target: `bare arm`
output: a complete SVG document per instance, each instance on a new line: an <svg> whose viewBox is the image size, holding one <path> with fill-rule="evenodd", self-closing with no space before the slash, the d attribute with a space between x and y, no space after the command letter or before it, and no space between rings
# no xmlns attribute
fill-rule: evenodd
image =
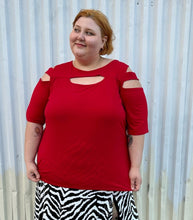
<svg viewBox="0 0 193 220"><path fill-rule="evenodd" d="M142 159L144 142L144 135L129 135L128 139L128 149L131 163L131 167L129 173L129 175L131 183L131 187L133 191L138 191L140 188L142 181L141 175L140 172L140 168Z"/></svg>
<svg viewBox="0 0 193 220"><path fill-rule="evenodd" d="M39 182L40 176L38 172L36 162L35 164L35 159L39 145L42 135L43 130L43 126L39 124L30 122L27 122L25 136L25 146L24 155L27 173L27 177L32 181L37 182L38 180Z"/></svg>

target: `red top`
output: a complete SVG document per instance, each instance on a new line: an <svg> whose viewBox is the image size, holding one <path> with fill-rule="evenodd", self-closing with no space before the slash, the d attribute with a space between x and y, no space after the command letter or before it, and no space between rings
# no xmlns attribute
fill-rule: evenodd
<svg viewBox="0 0 193 220"><path fill-rule="evenodd" d="M42 180L53 185L70 188L100 190L127 191L131 190L129 175L130 164L127 147L127 142L126 129L128 129L128 133L134 135L144 134L148 132L147 121L147 105L144 93L142 88L126 89L122 87L123 82L127 80L137 79L135 73L131 72L126 72L128 67L127 64L114 60L105 66L95 70L89 71L83 71L75 68L71 62L66 63L50 68L47 72L50 76L50 82L40 80L34 91L29 105L27 111L27 120L33 122L42 124L46 123L46 125L38 151L38 169ZM76 84L71 82L69 78L78 77L87 77L90 76L102 76L105 78L100 82L95 84L85 85Z"/></svg>

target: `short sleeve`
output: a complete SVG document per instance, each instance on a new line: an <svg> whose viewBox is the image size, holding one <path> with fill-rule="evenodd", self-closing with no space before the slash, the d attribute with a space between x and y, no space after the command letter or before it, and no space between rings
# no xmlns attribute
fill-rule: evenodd
<svg viewBox="0 0 193 220"><path fill-rule="evenodd" d="M43 81L40 79L33 91L26 113L26 117L27 121L36 123L43 124L45 123L45 119L44 112L49 96L50 92L50 81Z"/></svg>
<svg viewBox="0 0 193 220"><path fill-rule="evenodd" d="M126 114L127 130L129 135L140 135L144 134L148 132L148 110L147 103L145 95L143 88L139 87L140 88L123 88L123 83L128 80L139 80L138 78L134 72L126 72L126 71L128 67L120 74L119 85L120 83L120 94L122 101Z"/></svg>
<svg viewBox="0 0 193 220"><path fill-rule="evenodd" d="M46 73L51 77L52 77L54 72L54 68L52 67L51 67L44 73Z"/></svg>

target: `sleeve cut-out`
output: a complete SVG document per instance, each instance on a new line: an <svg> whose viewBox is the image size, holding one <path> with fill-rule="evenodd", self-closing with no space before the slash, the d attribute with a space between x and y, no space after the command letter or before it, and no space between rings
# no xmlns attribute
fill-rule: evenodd
<svg viewBox="0 0 193 220"><path fill-rule="evenodd" d="M140 88L141 86L141 82L140 84L139 80L135 80L131 79L133 80L128 80L124 81L122 87L126 89L131 88Z"/></svg>

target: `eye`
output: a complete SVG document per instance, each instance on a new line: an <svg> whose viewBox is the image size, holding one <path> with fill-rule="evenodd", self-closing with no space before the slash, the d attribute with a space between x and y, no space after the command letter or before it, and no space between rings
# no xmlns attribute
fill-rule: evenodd
<svg viewBox="0 0 193 220"><path fill-rule="evenodd" d="M77 28L74 28L74 31L77 33L81 31Z"/></svg>
<svg viewBox="0 0 193 220"><path fill-rule="evenodd" d="M86 31L86 35L91 36L92 36L94 35L95 34L89 31Z"/></svg>

